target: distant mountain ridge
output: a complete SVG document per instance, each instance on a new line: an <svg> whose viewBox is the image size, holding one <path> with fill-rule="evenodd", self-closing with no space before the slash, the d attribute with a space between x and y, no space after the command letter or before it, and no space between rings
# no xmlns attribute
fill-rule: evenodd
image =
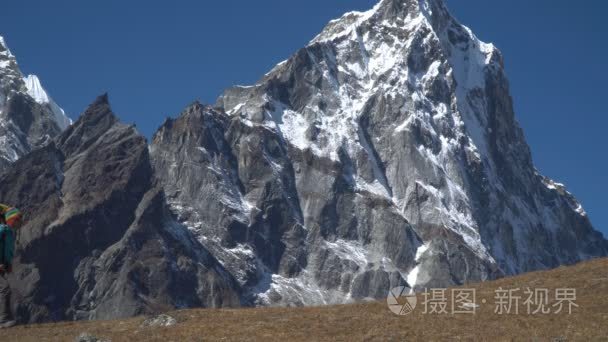
<svg viewBox="0 0 608 342"><path fill-rule="evenodd" d="M480 42L469 29L454 20L441 0L383 0L368 12L352 12L330 22L318 36L252 86L228 89L213 107L194 102L177 118L165 120L149 144L133 127L121 124L111 111L107 96L100 96L77 121L61 133L52 109L43 115L57 131L41 148L18 159L0 178L0 198L21 207L33 218L22 230L15 275L10 279L21 289L14 301L20 320L34 322L62 319L102 319L158 312L168 308L273 305L307 305L336 304L386 296L388 289L405 284L415 289L445 287L562 265L608 254L608 242L592 226L582 206L562 186L537 173L522 131L516 122L501 53L491 44ZM44 98L33 78L29 80L30 95L18 95L34 108L40 108L34 100ZM24 88L21 74L9 67L1 83ZM57 272L53 265L69 265ZM62 252L49 257L58 245Z"/></svg>
<svg viewBox="0 0 608 342"><path fill-rule="evenodd" d="M0 173L4 170L7 166L31 151L46 144L54 137L71 124L71 120L66 116L64 112L48 95L42 86L37 76L31 75L24 77L19 68L16 60L6 44L4 38L0 36Z"/></svg>
<svg viewBox="0 0 608 342"><path fill-rule="evenodd" d="M539 174L533 165L530 151L515 117L501 53L491 44L482 43L468 28L454 20L441 0L383 0L368 12L352 12L330 22L320 34L288 60L278 65L253 86L228 89L217 103L233 118L239 118L253 129L274 132L289 148L297 191L289 194L298 198L308 237L320 232L322 239L314 238L300 277L305 287L322 296L308 301L308 305L366 297L369 293L353 295L352 290L369 287L357 285L357 279L363 279L372 287L386 288L395 271L413 287L442 286L553 267L607 253L606 240L591 225L582 207L564 187ZM396 214L411 225L414 238L388 239L379 250L374 234L383 234L397 222L369 224L377 205L361 205L362 198L385 204L387 211ZM288 273L273 281L272 296L293 298L288 294L301 292ZM187 206L183 201L175 207L178 212ZM407 225L401 224L405 236L409 236ZM184 187L177 191L183 197ZM301 163L299 153L306 156Z"/></svg>

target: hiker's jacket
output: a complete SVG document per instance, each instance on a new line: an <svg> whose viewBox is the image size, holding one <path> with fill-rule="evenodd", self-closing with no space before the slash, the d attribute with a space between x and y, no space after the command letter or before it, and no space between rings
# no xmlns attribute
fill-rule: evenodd
<svg viewBox="0 0 608 342"><path fill-rule="evenodd" d="M4 224L0 224L0 264L6 266L4 267L8 269L11 265L14 253L15 237L13 229L8 226Z"/></svg>

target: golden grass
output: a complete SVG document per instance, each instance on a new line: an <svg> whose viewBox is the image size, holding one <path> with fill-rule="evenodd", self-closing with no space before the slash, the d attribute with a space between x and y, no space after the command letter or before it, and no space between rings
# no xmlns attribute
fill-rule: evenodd
<svg viewBox="0 0 608 342"><path fill-rule="evenodd" d="M420 303L413 313L407 316L398 316L389 311L385 302L377 302L340 306L296 308L218 309L198 309L177 311L168 313L178 320L178 324L171 327L140 327L145 317L111 321L73 322L20 326L0 331L0 341L72 341L83 332L114 341L224 341L247 340L308 341L328 340L333 341L608 341L608 259L598 259L569 267L562 267L551 271L537 272L490 282L465 286L477 290L477 303L481 306L476 314L438 315L423 314ZM553 291L557 288L577 288L577 308L570 314L527 315L525 307L520 305L520 315L495 315L495 289L500 287L505 289L524 288L547 288ZM484 298L488 304L481 304Z"/></svg>

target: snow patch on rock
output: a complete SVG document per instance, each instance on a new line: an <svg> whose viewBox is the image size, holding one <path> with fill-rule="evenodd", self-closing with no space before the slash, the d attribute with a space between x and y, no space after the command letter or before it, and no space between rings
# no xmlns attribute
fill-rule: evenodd
<svg viewBox="0 0 608 342"><path fill-rule="evenodd" d="M66 129L66 128L72 124L72 120L65 114L64 110L59 107L50 97L44 88L43 88L39 79L36 75L29 75L23 79L27 88L27 92L37 103L44 105L48 105L53 113L55 121L62 130Z"/></svg>

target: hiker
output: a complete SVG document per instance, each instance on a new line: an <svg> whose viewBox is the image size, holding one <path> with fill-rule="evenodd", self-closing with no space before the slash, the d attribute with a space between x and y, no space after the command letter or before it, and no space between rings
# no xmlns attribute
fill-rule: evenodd
<svg viewBox="0 0 608 342"><path fill-rule="evenodd" d="M12 316L10 303L11 291L7 276L12 270L11 264L14 252L15 238L15 231L21 227L23 223L23 215L18 209L8 206L0 204L0 329L14 326L16 323Z"/></svg>

